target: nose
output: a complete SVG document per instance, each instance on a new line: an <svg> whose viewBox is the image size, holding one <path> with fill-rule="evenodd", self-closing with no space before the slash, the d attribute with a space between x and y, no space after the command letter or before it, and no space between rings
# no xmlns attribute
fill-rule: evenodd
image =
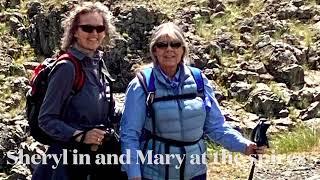
<svg viewBox="0 0 320 180"><path fill-rule="evenodd" d="M166 49L167 50L173 50L173 49L169 43Z"/></svg>
<svg viewBox="0 0 320 180"><path fill-rule="evenodd" d="M92 29L94 30L90 33L94 34L98 34L97 30L96 29Z"/></svg>

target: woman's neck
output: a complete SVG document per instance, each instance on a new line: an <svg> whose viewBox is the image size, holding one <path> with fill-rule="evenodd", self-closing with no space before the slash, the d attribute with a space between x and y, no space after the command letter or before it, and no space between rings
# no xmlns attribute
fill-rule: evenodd
<svg viewBox="0 0 320 180"><path fill-rule="evenodd" d="M174 67L170 68L168 67L164 68L160 66L161 69L164 74L171 80L173 79L178 69L178 67Z"/></svg>
<svg viewBox="0 0 320 180"><path fill-rule="evenodd" d="M95 52L96 51L94 51L87 49L83 48L82 46L77 43L76 43L72 46L77 49L89 57L93 57Z"/></svg>

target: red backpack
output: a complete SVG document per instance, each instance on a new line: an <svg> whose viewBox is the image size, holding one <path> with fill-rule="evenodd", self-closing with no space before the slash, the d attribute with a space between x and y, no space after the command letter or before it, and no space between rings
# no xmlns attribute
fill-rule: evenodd
<svg viewBox="0 0 320 180"><path fill-rule="evenodd" d="M80 91L84 84L85 78L85 74L82 69L81 63L71 54L68 52L58 56L57 58L48 58L44 60L44 62L37 66L34 70L30 83L31 89L27 92L26 97L26 114L30 129L30 135L37 141L43 144L50 145L55 141L51 137L44 132L39 126L38 121L39 112L45 96L48 87L49 79L49 74L59 60L68 60L74 64L75 70L75 80L73 84L72 91L70 96L74 95ZM66 105L66 103L63 104Z"/></svg>

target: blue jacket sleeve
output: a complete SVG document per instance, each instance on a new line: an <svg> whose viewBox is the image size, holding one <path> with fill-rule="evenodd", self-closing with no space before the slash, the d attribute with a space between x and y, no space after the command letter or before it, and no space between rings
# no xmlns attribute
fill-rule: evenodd
<svg viewBox="0 0 320 180"><path fill-rule="evenodd" d="M130 83L127 89L123 115L121 121L121 145L122 153L124 154L129 150L130 157L126 161L127 163L121 167L127 172L127 174L129 179L133 177L141 177L140 165L137 156L137 150L140 150L140 144L139 139L145 122L146 116L146 106L145 104L146 96L142 87L139 82L138 78L136 76Z"/></svg>
<svg viewBox="0 0 320 180"><path fill-rule="evenodd" d="M209 83L207 78L203 75L204 82L205 86L205 101L207 113L204 129L204 133L207 134L210 139L220 144L230 151L239 152L244 153L246 146L252 141L250 141L242 136L239 132L234 129L226 122L221 110L216 99L214 95L213 89Z"/></svg>
<svg viewBox="0 0 320 180"><path fill-rule="evenodd" d="M71 62L67 61L60 61L53 69L49 76L49 82L47 91L39 113L39 127L43 130L54 139L65 142L69 140L73 135L76 130L67 124L61 119L60 114L64 103L67 98L70 94L72 89L73 82L75 78L75 71L74 66Z"/></svg>

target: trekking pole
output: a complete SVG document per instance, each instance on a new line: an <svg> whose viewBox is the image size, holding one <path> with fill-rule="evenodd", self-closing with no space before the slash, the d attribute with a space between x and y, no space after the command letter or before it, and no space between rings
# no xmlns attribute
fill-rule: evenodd
<svg viewBox="0 0 320 180"><path fill-rule="evenodd" d="M106 134L105 137L106 135L108 139L109 138L114 137L117 142L121 141L120 140L120 137L113 128L108 128L105 130Z"/></svg>
<svg viewBox="0 0 320 180"><path fill-rule="evenodd" d="M251 138L250 139L257 144L257 147L265 146L269 147L268 139L267 138L266 134L267 130L270 126L270 124L265 122L268 120L261 118L257 125L253 130L251 134ZM258 154L254 154L253 156L255 159L252 164L250 172L248 179L248 180L252 180L253 178L254 171L256 163L254 162L259 159L259 158Z"/></svg>
<svg viewBox="0 0 320 180"><path fill-rule="evenodd" d="M250 173L248 179L248 180L252 180L253 178L254 171L255 167L255 160L254 160L251 167ZM258 155L256 154L255 153L254 158L258 160Z"/></svg>

